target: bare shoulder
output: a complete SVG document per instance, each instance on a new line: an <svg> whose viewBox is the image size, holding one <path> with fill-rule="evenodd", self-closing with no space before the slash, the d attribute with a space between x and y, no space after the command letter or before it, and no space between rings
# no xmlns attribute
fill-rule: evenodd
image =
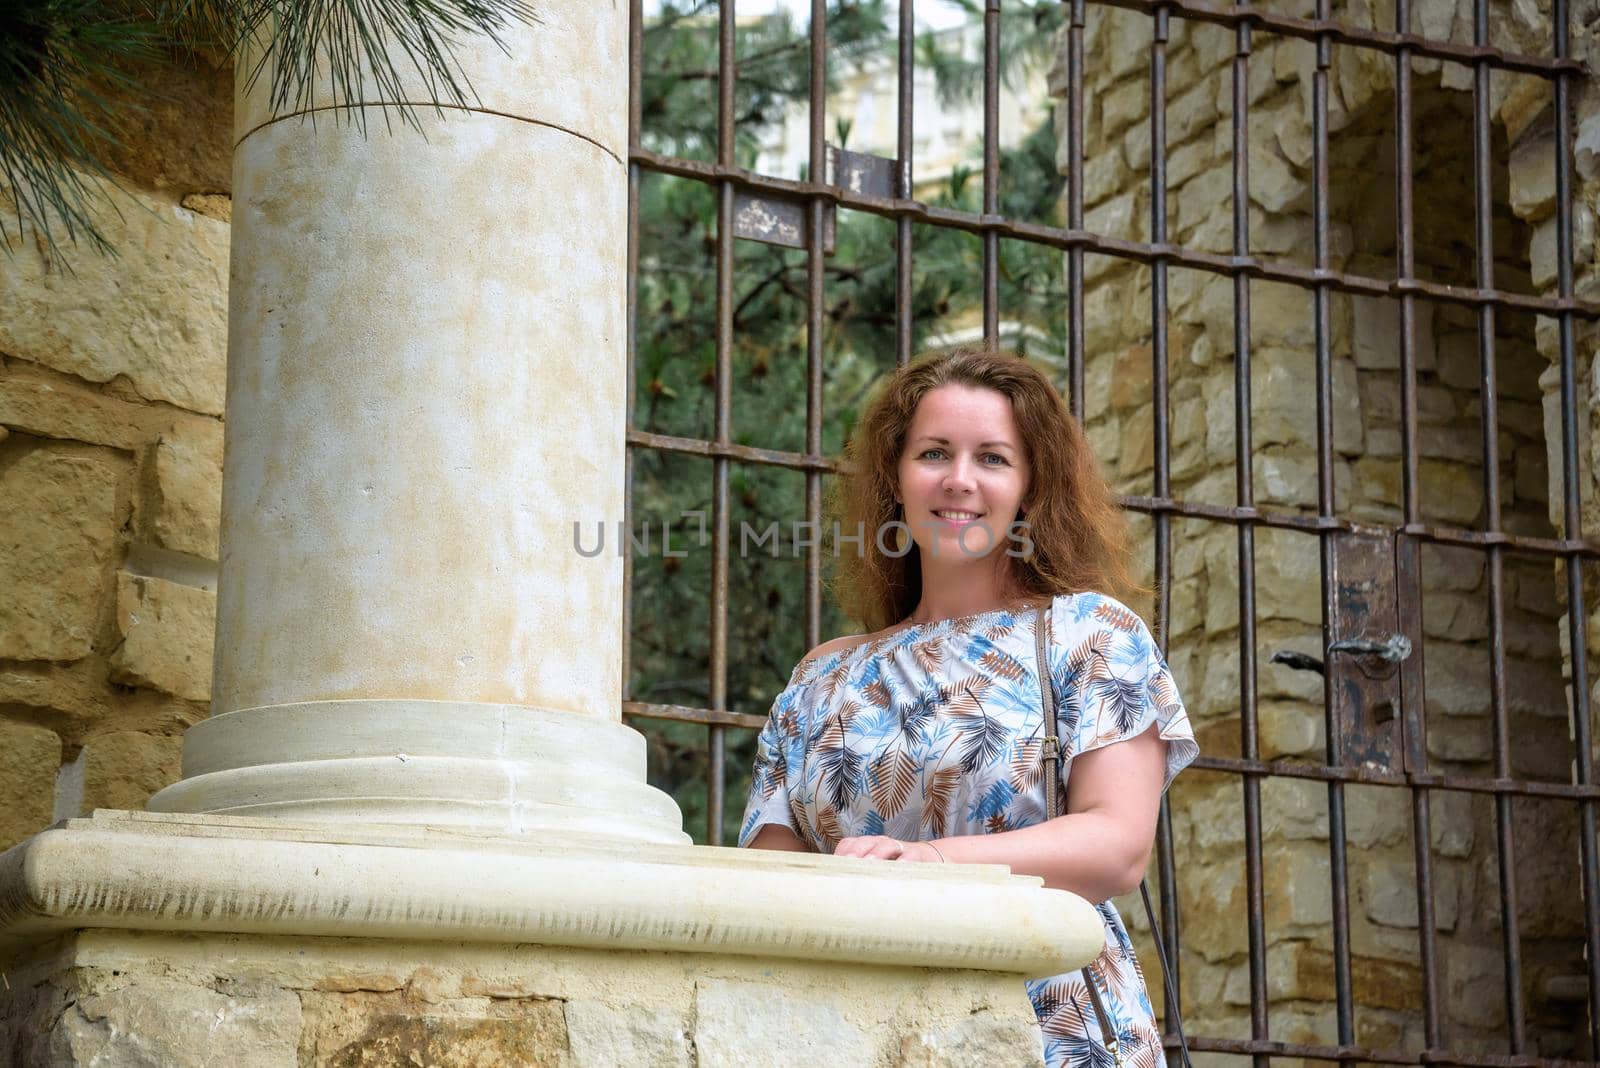
<svg viewBox="0 0 1600 1068"><path fill-rule="evenodd" d="M846 651L879 638L884 632L880 631L866 634L845 635L820 644L809 652L804 659L811 660Z"/></svg>

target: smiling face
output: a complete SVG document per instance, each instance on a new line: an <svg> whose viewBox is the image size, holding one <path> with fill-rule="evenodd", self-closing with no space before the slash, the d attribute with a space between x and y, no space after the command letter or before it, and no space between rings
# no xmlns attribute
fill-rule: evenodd
<svg viewBox="0 0 1600 1068"><path fill-rule="evenodd" d="M969 563L988 557L1004 548L1008 531L1022 506L1029 486L1029 463L1009 398L994 390L953 383L929 391L918 404L898 463L898 497L926 568L933 560L954 565Z"/></svg>

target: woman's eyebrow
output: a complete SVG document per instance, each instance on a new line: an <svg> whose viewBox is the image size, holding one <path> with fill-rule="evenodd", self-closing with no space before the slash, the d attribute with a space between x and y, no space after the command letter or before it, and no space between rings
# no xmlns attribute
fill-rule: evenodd
<svg viewBox="0 0 1600 1068"><path fill-rule="evenodd" d="M1016 446L1006 441L985 441L978 444L980 448L989 448L1000 447L1014 450ZM915 440L919 442L932 442L937 444L946 445L950 444L949 439L930 435L924 435Z"/></svg>

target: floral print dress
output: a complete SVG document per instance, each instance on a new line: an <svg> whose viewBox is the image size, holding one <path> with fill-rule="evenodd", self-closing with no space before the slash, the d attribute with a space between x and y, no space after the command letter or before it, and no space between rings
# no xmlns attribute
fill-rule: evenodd
<svg viewBox="0 0 1600 1068"><path fill-rule="evenodd" d="M743 846L767 823L788 827L818 852L830 852L846 836L885 835L909 841L998 832L1037 824L1047 819L1043 771L1043 717L1035 650L1036 611L1020 608L914 625L850 648L800 662L758 739L751 791L739 838ZM1139 735L1154 725L1167 744L1164 788L1199 752L1173 679L1142 620L1128 608L1104 594L1082 593L1055 597L1049 613L1049 671L1057 699L1058 733L1063 753L1062 800L1073 757ZM1093 968L1126 1064L1160 1068L1161 1039L1137 959L1117 909L1109 902L1097 906L1106 927L1106 946ZM1111 1065L1080 970L1027 982L1028 992L1040 1021L1046 1064L1051 1067Z"/></svg>

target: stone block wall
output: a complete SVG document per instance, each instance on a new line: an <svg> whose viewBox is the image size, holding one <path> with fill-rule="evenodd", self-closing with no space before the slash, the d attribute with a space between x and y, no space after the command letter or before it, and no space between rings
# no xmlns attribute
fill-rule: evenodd
<svg viewBox="0 0 1600 1068"><path fill-rule="evenodd" d="M18 1067L112 1064L211 1065L223 1051L237 1068L392 1065L684 1066L837 1065L843 1068L1027 1068L1041 1064L1038 1026L1015 975L662 952L613 952L544 946L89 931L76 933L11 973L15 996L0 1003L0 1058Z"/></svg>
<svg viewBox="0 0 1600 1068"><path fill-rule="evenodd" d="M226 344L232 75L197 60L187 72L156 75L150 92L119 107L121 144L103 159L116 181L103 184L96 216L115 256L66 243L54 258L33 232L21 232L6 190L0 209L8 250L0 259L0 850L60 819L101 807L140 809L151 793L178 778L181 732L206 713L209 698L220 494Z"/></svg>
<svg viewBox="0 0 1600 1068"><path fill-rule="evenodd" d="M1172 794L1185 958L1182 976L1192 1033L1250 1037L1242 795L1237 776L1189 771ZM1354 785L1346 789L1351 939L1358 1043L1382 1046L1423 1044L1410 791ZM1262 785L1271 1036L1279 1041L1336 1042L1326 785L1276 778ZM1446 1037L1454 1047L1503 1052L1505 1027L1494 804L1486 794L1431 793L1435 907ZM1402 514L1398 301L1333 295L1330 303L1336 511L1374 526L1398 523ZM1169 419L1173 497L1216 505L1235 504L1233 282L1222 276L1169 267ZM1150 239L1150 17L1091 4L1086 32L1084 187L1087 229L1114 237ZM1167 64L1167 238L1188 248L1232 253L1232 30L1172 17ZM1391 279L1396 269L1394 58L1338 45L1329 79L1330 258L1334 269ZM1487 573L1483 553L1430 546L1423 553L1428 754L1433 772L1493 777ZM1108 257L1085 257L1086 429L1122 493L1153 493L1151 269ZM1573 979L1584 974L1574 806L1516 800L1510 825L1519 851L1519 915L1529 1039L1543 1055L1578 1056ZM1300 288L1259 281L1251 285L1253 474L1257 506L1313 514L1318 504L1313 296ZM1173 519L1169 656L1207 754L1240 756L1237 535L1227 524ZM1253 255L1308 266L1312 257L1312 44L1257 33L1249 66L1250 236ZM1473 309L1416 301L1421 512L1427 524L1472 529L1484 521L1477 320ZM1297 530L1256 530L1259 732L1262 759L1323 761L1322 678L1269 662L1276 651L1321 654L1318 540ZM1570 782L1564 574L1544 558L1506 555L1504 633L1513 776ZM1562 528L1554 322L1502 313L1495 322L1501 522L1512 533L1555 538ZM1492 81L1495 284L1515 292L1554 292L1554 142L1547 82L1497 73ZM1416 59L1412 76L1417 275L1442 283L1474 285L1471 70ZM1491 39L1506 49L1548 53L1549 28L1532 8L1494 5ZM1580 293L1600 294L1591 233L1600 186L1582 174L1584 194L1573 213ZM1412 5L1417 31L1470 43L1472 5L1438 2ZM1589 443L1591 336L1580 331L1585 512L1598 497ZM1336 5L1342 22L1392 30L1393 11L1358 2ZM1600 99L1582 86L1579 115L1600 147ZM1063 104L1067 90L1063 36L1052 86ZM1591 683L1600 627L1591 593ZM1141 559L1152 559L1149 522L1139 523ZM1313 5L1295 0L1272 9L1310 17ZM1064 166L1066 107L1057 110Z"/></svg>

